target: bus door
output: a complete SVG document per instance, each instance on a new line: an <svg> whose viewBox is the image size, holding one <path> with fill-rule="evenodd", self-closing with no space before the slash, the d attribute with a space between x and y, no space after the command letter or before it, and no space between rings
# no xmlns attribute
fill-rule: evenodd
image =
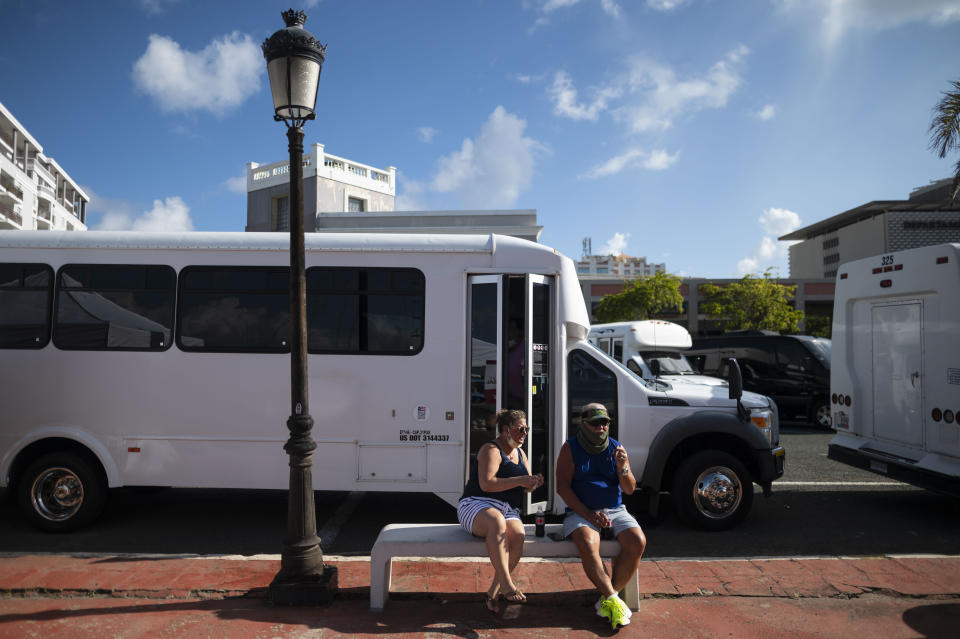
<svg viewBox="0 0 960 639"><path fill-rule="evenodd" d="M874 437L916 447L923 446L923 413L921 404L922 386L922 346L921 335L922 317L921 304L916 301L912 302L877 305L872 308L872 350Z"/></svg>
<svg viewBox="0 0 960 639"><path fill-rule="evenodd" d="M527 515L541 505L548 511L548 498L553 481L553 459L556 453L552 447L552 377L551 357L554 350L554 333L553 278L545 275L470 275L469 282L468 336L469 392L470 396L467 471L481 445L497 437L495 418L497 411L504 409L520 409L526 413L529 430L523 451L530 460L533 473L544 475L544 485L526 497L525 511Z"/></svg>

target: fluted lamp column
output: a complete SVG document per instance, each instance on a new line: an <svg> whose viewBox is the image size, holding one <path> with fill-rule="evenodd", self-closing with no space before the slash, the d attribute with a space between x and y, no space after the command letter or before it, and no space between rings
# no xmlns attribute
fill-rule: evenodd
<svg viewBox="0 0 960 639"><path fill-rule="evenodd" d="M312 477L312 458L316 445L311 436L313 421L309 414L307 366L306 289L302 183L303 123L314 118L319 77L327 49L302 27L306 20L305 12L290 10L281 13L287 26L272 35L262 45L268 71L275 111L274 120L286 123L290 159L289 176L291 371L291 411L287 423L289 438L284 447L289 457L289 481L287 531L283 544L280 569L268 589L271 603L285 605L323 605L331 602L337 591L337 567L324 565L322 550L317 534Z"/></svg>

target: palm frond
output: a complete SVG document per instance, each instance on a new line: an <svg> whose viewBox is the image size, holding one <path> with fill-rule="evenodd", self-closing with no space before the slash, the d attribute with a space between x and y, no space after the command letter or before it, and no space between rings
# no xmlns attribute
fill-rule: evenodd
<svg viewBox="0 0 960 639"><path fill-rule="evenodd" d="M952 81L951 89L943 93L943 97L934 108L933 115L929 129L930 137L930 148L936 152L943 159L949 151L956 149L960 150L960 81Z"/></svg>

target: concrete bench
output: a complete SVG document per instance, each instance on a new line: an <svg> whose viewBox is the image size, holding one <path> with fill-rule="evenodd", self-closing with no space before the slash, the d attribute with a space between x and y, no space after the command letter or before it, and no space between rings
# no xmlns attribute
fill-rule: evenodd
<svg viewBox="0 0 960 639"><path fill-rule="evenodd" d="M391 583L392 559L399 557L488 557L484 540L467 533L457 524L389 524L381 530L371 551L370 568L370 609L382 611L389 596ZM534 525L527 524L523 557L547 558L580 558L574 541L553 541L549 536L539 537L534 536ZM639 590L636 572L624 590L624 600L633 611L639 610ZM600 541L600 553L602 558L615 560L621 549L618 541ZM547 524L546 533L562 533L562 524Z"/></svg>

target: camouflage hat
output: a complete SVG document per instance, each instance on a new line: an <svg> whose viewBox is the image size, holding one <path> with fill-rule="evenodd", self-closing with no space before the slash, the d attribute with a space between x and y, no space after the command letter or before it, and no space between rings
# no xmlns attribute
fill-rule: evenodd
<svg viewBox="0 0 960 639"><path fill-rule="evenodd" d="M608 413L605 407L601 406L597 407L592 406L585 409L582 414L582 420L588 423L601 420L611 421Z"/></svg>

